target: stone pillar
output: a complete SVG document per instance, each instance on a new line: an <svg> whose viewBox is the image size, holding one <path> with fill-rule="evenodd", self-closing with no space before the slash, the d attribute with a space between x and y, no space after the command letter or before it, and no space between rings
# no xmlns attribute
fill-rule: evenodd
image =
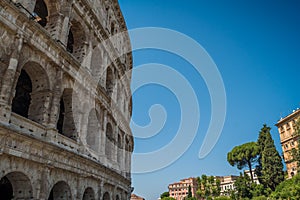
<svg viewBox="0 0 300 200"><path fill-rule="evenodd" d="M23 36L21 35L17 35L16 37L16 41L14 45L18 47L13 50L13 51L9 60L9 65L4 74L2 81L1 89L0 94L0 114L1 112L0 118L2 122L4 122L8 123L11 113L11 103L15 93L15 89L14 87L18 79L19 74L17 71L18 63L20 52L23 46Z"/></svg>
<svg viewBox="0 0 300 200"><path fill-rule="evenodd" d="M37 180L39 187L38 192L37 190L37 195L36 199L39 200L48 200L48 196L50 193L51 189L48 183L49 183L50 178L49 174L51 169L49 167L45 166L42 168L40 168L41 175L40 176L38 180Z"/></svg>
<svg viewBox="0 0 300 200"><path fill-rule="evenodd" d="M31 103L29 108L28 117L30 119L43 125L47 125L48 119L48 113L50 101L52 95L50 91L39 91L31 93Z"/></svg>
<svg viewBox="0 0 300 200"><path fill-rule="evenodd" d="M61 70L58 70L56 76L55 81L53 81L57 84L54 87L52 94L52 98L50 108L50 113L48 125L49 128L56 129L56 126L59 115L60 102L61 96L61 92L62 78L63 74Z"/></svg>

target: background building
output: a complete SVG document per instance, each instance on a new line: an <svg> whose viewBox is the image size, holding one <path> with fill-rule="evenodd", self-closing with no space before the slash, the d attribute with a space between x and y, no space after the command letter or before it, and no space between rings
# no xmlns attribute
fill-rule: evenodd
<svg viewBox="0 0 300 200"><path fill-rule="evenodd" d="M192 196L196 196L196 192L198 188L197 178L190 177L190 178L183 179L178 182L173 183L168 186L169 191L169 195L177 200L181 200L185 198L188 194L188 189L190 185L191 188Z"/></svg>
<svg viewBox="0 0 300 200"><path fill-rule="evenodd" d="M292 150L298 147L298 138L295 134L296 122L299 119L300 115L300 109L297 109L287 116L279 120L276 125L278 129L280 135L280 139L283 152L283 155L286 166L288 177L289 178L293 177L297 172L297 162L293 161Z"/></svg>
<svg viewBox="0 0 300 200"><path fill-rule="evenodd" d="M139 196L135 194L131 194L131 196L130 200L146 200L144 198Z"/></svg>
<svg viewBox="0 0 300 200"><path fill-rule="evenodd" d="M230 196L230 192L234 190L235 190L235 188L234 184L236 180L239 176L230 175L228 176L217 176L216 178L220 180L220 189L221 187L220 195L223 196Z"/></svg>
<svg viewBox="0 0 300 200"><path fill-rule="evenodd" d="M0 0L0 145L0 200L11 199L34 199L43 200L62 199L66 200L77 199L89 200L94 199L129 199L131 191L130 165L133 148L133 139L129 125L132 107L130 85L131 74L124 74L132 69L131 48L126 26L117 0L99 0L95 1L85 0ZM123 33L111 40L111 36Z"/></svg>
<svg viewBox="0 0 300 200"><path fill-rule="evenodd" d="M255 169L252 169L253 182L257 184L260 184L259 180L255 172ZM247 174L251 180L251 177L250 170L244 170L244 174Z"/></svg>

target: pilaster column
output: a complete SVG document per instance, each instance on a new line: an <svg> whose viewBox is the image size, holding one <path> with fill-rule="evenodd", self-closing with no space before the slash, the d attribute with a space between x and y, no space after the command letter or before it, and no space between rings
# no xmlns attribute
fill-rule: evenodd
<svg viewBox="0 0 300 200"><path fill-rule="evenodd" d="M17 71L19 60L21 50L23 46L23 35L19 34L16 37L15 44L12 44L17 47L13 51L9 60L9 64L6 70L2 79L2 84L0 90L0 113L1 113L0 117L1 121L6 122L8 123L11 113L11 103L15 93L15 89L14 87L16 83L19 76L19 72L18 74Z"/></svg>

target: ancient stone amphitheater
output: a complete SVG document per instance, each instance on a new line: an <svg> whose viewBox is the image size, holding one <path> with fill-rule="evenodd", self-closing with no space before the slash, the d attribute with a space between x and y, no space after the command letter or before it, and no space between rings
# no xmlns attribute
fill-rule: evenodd
<svg viewBox="0 0 300 200"><path fill-rule="evenodd" d="M130 86L132 62L131 48L126 26L118 4L117 0L0 0L0 199L72 200L92 200L96 199L111 200L129 199L131 191L130 165L133 148L133 139L129 125L132 107Z"/></svg>

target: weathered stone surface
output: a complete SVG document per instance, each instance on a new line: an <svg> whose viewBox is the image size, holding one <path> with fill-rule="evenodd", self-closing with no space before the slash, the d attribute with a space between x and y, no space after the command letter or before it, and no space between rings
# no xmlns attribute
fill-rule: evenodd
<svg viewBox="0 0 300 200"><path fill-rule="evenodd" d="M34 199L38 200L57 199L91 200L95 199L114 200L129 199L131 188L130 170L133 147L133 139L129 125L131 114L131 103L130 80L125 75L132 67L131 49L126 27L117 0L106 1L102 0L91 1L87 0L77 0L73 1L65 0L36 0L32 1L18 0L0 0L0 7L0 190L0 197L7 199ZM119 36L111 39L115 35Z"/></svg>

